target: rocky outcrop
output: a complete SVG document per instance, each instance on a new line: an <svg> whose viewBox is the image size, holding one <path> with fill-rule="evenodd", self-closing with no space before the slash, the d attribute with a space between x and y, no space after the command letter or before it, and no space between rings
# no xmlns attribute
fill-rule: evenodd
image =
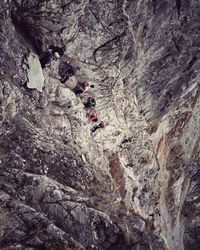
<svg viewBox="0 0 200 250"><path fill-rule="evenodd" d="M198 1L179 1L151 0L147 1L63 0L24 1L20 0L5 0L0 3L1 16L0 25L0 124L0 164L1 169L0 182L0 249L7 249L173 249L200 249L199 231L199 63L199 20L200 9ZM41 68L38 60L51 45L65 48L64 56L59 59L54 59L50 67ZM104 121L105 128L97 129L94 133L90 130L96 125L88 120L88 110L84 107L88 97L96 98L96 110L99 116L99 122ZM60 83L61 73L67 62L78 70L65 84ZM73 91L78 81L86 81L95 86L83 94L77 96Z"/></svg>
<svg viewBox="0 0 200 250"><path fill-rule="evenodd" d="M28 58L28 67L27 74L28 76L27 87L31 89L35 89L41 92L43 87L44 79L43 75L42 70L38 56L35 54L31 53Z"/></svg>

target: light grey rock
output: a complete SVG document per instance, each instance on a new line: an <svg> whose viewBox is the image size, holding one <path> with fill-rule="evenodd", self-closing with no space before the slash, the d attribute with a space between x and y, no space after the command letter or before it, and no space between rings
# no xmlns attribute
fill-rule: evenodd
<svg viewBox="0 0 200 250"><path fill-rule="evenodd" d="M198 1L180 1L150 0L146 1L110 0L80 0L22 1L11 0L0 2L1 17L0 22L0 99L1 122L0 131L0 192L0 219L1 249L113 249L118 250L139 249L168 250L200 249L199 228L199 161L199 126L200 122L199 107L199 18L200 10ZM88 110L83 107L89 96L96 97L96 110L99 116L99 121L105 122L105 128L92 133L91 130L95 124L88 121ZM41 69L38 59L52 45L66 48L64 56L59 59L54 59L51 66ZM74 66L78 71L64 85L60 81L60 71L66 61ZM75 95L73 89L78 81L87 81L95 86L82 95ZM24 63L31 53L31 59L36 67L27 72ZM27 73L32 81L26 87Z"/></svg>
<svg viewBox="0 0 200 250"><path fill-rule="evenodd" d="M28 58L28 70L27 68L28 76L27 87L31 89L36 89L41 92L42 92L42 90L44 82L44 77L42 71L42 70L38 56L35 53L31 52Z"/></svg>

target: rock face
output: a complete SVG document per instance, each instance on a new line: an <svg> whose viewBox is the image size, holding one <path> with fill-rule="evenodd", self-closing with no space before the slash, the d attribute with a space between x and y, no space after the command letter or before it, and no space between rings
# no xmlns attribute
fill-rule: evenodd
<svg viewBox="0 0 200 250"><path fill-rule="evenodd" d="M31 89L35 89L41 92L42 92L43 85L44 81L44 77L42 71L42 70L39 59L37 55L31 52L28 58L28 67L27 74L28 76L27 87Z"/></svg>
<svg viewBox="0 0 200 250"><path fill-rule="evenodd" d="M200 6L197 0L178 0L174 1L158 0L110 0L33 0L5 0L0 2L1 17L0 22L0 153L0 249L110 249L117 250L166 249L175 250L200 249L200 171L199 167L200 157L199 145L200 115L199 83L200 79ZM50 67L41 69L38 58L52 45L66 48L64 56L53 61ZM90 132L96 124L87 120L88 111L84 106L89 96L96 99L96 111L106 127ZM65 66L67 61L78 71L64 85L60 81L60 73ZM83 94L77 96L73 90L77 82L85 80L95 86Z"/></svg>

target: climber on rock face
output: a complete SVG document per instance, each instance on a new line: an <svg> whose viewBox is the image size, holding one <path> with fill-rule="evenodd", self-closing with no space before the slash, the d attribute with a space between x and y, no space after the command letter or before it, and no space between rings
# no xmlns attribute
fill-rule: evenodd
<svg viewBox="0 0 200 250"><path fill-rule="evenodd" d="M84 105L85 105L85 108L91 108L95 106L96 104L96 102L94 98L90 97L89 97L87 101Z"/></svg>
<svg viewBox="0 0 200 250"><path fill-rule="evenodd" d="M44 53L40 59L40 61L42 68L44 68L50 66L53 59L58 59L64 55L64 51L65 51L64 47L58 47L53 45L52 44L46 52L44 52Z"/></svg>
<svg viewBox="0 0 200 250"><path fill-rule="evenodd" d="M101 128L105 128L105 126L104 122L100 122L100 123L92 128L91 131L93 134L97 129Z"/></svg>
<svg viewBox="0 0 200 250"><path fill-rule="evenodd" d="M86 81L81 82L79 81L74 89L73 88L74 93L78 95L79 94L81 94L87 91L90 87L88 82Z"/></svg>
<svg viewBox="0 0 200 250"><path fill-rule="evenodd" d="M59 57L57 56L62 57L64 55L65 49L64 47L60 47L52 45L49 47L51 49L53 54L54 54L57 59Z"/></svg>
<svg viewBox="0 0 200 250"><path fill-rule="evenodd" d="M76 71L76 68L71 65L68 63L67 62L65 70L62 76L61 77L61 81L60 79L61 83L65 83L68 79L74 75L75 75Z"/></svg>
<svg viewBox="0 0 200 250"><path fill-rule="evenodd" d="M99 123L98 127L101 128L105 128L105 125L103 121L100 123Z"/></svg>
<svg viewBox="0 0 200 250"><path fill-rule="evenodd" d="M78 83L81 88L82 88L83 92L83 93L89 90L89 83L86 81L82 81L84 82L80 82Z"/></svg>
<svg viewBox="0 0 200 250"><path fill-rule="evenodd" d="M46 51L40 59L41 67L44 68L50 66L53 59L53 54L51 49L50 49Z"/></svg>
<svg viewBox="0 0 200 250"><path fill-rule="evenodd" d="M89 121L96 122L98 121L98 114L95 109L91 112L92 113L87 115Z"/></svg>

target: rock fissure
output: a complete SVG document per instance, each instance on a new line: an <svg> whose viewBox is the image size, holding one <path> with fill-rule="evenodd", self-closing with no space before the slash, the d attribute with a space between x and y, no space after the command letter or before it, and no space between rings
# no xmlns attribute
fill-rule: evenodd
<svg viewBox="0 0 200 250"><path fill-rule="evenodd" d="M0 164L0 248L5 249L122 249L167 249L171 250L196 249L200 248L199 229L199 123L200 108L199 101L199 20L200 8L197 0L189 1L178 0L173 3L163 0L134 1L76 0L33 0L5 0L0 3L0 10L2 17L0 21ZM94 106L91 105L91 99L95 100Z"/></svg>

